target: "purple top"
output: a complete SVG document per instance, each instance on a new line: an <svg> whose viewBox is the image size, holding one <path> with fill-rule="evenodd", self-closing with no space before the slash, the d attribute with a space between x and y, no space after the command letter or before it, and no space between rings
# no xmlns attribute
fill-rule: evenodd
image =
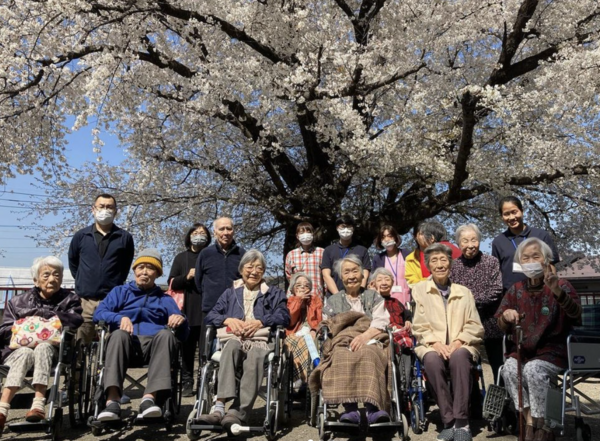
<svg viewBox="0 0 600 441"><path fill-rule="evenodd" d="M450 276L450 280L455 283L465 286L473 293L475 301L485 332L485 338L502 338L504 334L497 325L497 320L494 315L502 298L502 278L498 259L490 255L479 252L479 254L472 259L466 259L463 255L453 261Z"/></svg>

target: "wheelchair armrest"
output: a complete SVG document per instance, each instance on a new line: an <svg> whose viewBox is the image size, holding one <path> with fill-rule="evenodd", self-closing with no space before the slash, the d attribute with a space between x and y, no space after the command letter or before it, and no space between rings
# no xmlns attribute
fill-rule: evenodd
<svg viewBox="0 0 600 441"><path fill-rule="evenodd" d="M213 325L206 325L206 333L204 343L204 347L201 354L204 360L208 360L211 356L212 346L213 348L213 342L216 337L217 332L217 328Z"/></svg>
<svg viewBox="0 0 600 441"><path fill-rule="evenodd" d="M96 328L101 330L104 329L108 329L108 326L104 320L101 320L96 324Z"/></svg>
<svg viewBox="0 0 600 441"><path fill-rule="evenodd" d="M326 325L322 325L318 328L317 333L317 339L322 342L331 337L331 333L329 329Z"/></svg>

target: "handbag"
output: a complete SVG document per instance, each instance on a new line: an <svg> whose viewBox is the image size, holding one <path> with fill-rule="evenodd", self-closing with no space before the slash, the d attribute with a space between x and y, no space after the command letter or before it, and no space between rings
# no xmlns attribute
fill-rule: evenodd
<svg viewBox="0 0 600 441"><path fill-rule="evenodd" d="M60 320L56 315L48 319L37 316L29 316L15 321L11 329L12 335L9 345L9 349L18 349L23 347L34 348L43 343L49 343L58 346L61 339L62 325Z"/></svg>
<svg viewBox="0 0 600 441"><path fill-rule="evenodd" d="M174 290L172 287L173 279L171 279L168 290L165 293L174 299L178 307L183 312L185 294L183 290Z"/></svg>

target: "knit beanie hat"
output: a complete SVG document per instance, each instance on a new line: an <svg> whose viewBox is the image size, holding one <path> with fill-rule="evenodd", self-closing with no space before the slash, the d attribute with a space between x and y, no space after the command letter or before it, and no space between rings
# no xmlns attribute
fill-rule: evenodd
<svg viewBox="0 0 600 441"><path fill-rule="evenodd" d="M163 265L161 256L158 250L153 248L146 248L140 252L137 258L134 262L132 266L133 270L138 265L142 263L147 263L153 265L157 269L159 278L163 272Z"/></svg>

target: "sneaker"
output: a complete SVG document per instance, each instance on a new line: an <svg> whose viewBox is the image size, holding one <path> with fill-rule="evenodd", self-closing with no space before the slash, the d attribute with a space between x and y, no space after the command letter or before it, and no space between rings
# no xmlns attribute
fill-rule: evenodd
<svg viewBox="0 0 600 441"><path fill-rule="evenodd" d="M454 430L454 441L472 441L473 439L471 432L469 428L464 427L462 428L458 428Z"/></svg>
<svg viewBox="0 0 600 441"><path fill-rule="evenodd" d="M451 428L446 428L444 429L437 435L436 440L439 441L453 441L455 438L455 431L454 427L449 427Z"/></svg>
<svg viewBox="0 0 600 441"><path fill-rule="evenodd" d="M185 397L190 397L194 396L193 387L193 382L189 381L190 382L185 382L183 383L182 392L182 396Z"/></svg>
<svg viewBox="0 0 600 441"><path fill-rule="evenodd" d="M138 418L144 419L159 418L162 416L162 411L160 407L156 405L153 399L143 399L141 404L139 410Z"/></svg>
<svg viewBox="0 0 600 441"><path fill-rule="evenodd" d="M119 402L111 401L106 407L98 416L98 421L102 422L115 421L120 420L121 414L121 408Z"/></svg>
<svg viewBox="0 0 600 441"><path fill-rule="evenodd" d="M391 420L389 415L386 411L382 410L376 410L378 411L371 412L367 412L367 418L369 425L374 424L388 422Z"/></svg>
<svg viewBox="0 0 600 441"><path fill-rule="evenodd" d="M359 411L355 410L345 412L341 415L340 420L341 423L360 424L361 419Z"/></svg>

